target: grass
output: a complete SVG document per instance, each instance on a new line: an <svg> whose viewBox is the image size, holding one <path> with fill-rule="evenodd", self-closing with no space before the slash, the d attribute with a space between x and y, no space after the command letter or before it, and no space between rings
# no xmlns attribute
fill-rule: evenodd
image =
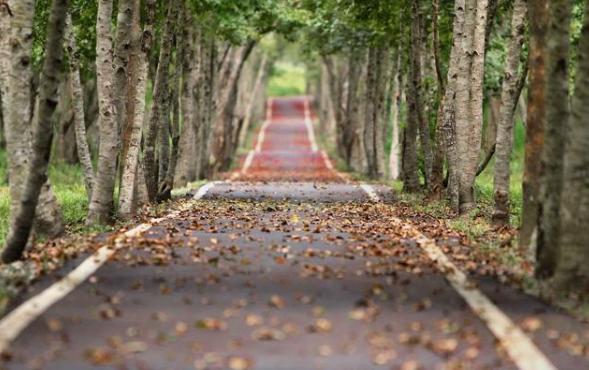
<svg viewBox="0 0 589 370"><path fill-rule="evenodd" d="M280 61L274 65L266 92L268 97L300 96L306 94L306 71L304 66L298 65L290 62Z"/></svg>
<svg viewBox="0 0 589 370"><path fill-rule="evenodd" d="M49 169L49 178L52 183L54 192L62 211L63 218L69 233L77 233L84 230L84 223L88 210L88 204L82 172L79 166L74 166L63 164L51 165ZM10 211L10 196L8 187L5 181L6 175L5 154L0 152L0 174L2 181L0 188L0 245L4 243L5 238L8 232L8 228Z"/></svg>

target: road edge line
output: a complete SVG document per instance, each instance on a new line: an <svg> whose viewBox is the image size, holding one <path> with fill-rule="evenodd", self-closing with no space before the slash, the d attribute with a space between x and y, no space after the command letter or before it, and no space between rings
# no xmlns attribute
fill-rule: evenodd
<svg viewBox="0 0 589 370"><path fill-rule="evenodd" d="M103 246L86 259L67 275L38 294L32 297L7 314L0 322L0 354L8 350L11 344L30 324L44 313L51 307L73 291L84 282L109 260L121 247L124 239L136 237L148 231L152 226L176 215L179 211L173 211L162 218L153 219L148 223L143 223L117 237L114 246ZM212 182L202 186L194 197L195 200L201 200L216 183Z"/></svg>
<svg viewBox="0 0 589 370"><path fill-rule="evenodd" d="M313 153L317 153L319 150L315 135L314 130L311 119L309 99L307 97L304 101L304 115L305 125L307 129L308 137Z"/></svg>
<svg viewBox="0 0 589 370"><path fill-rule="evenodd" d="M255 148L255 153L260 153L262 149L263 142L265 139L265 134L268 127L271 123L272 119L273 107L274 100L273 98L269 98L266 113L266 118L259 132Z"/></svg>
<svg viewBox="0 0 589 370"><path fill-rule="evenodd" d="M413 227L409 227L415 234L417 243L426 253L453 288L465 301L469 306L474 314L482 321L500 343L502 349L506 351L509 357L520 370L558 370L544 354L522 330L482 292L469 282L468 278L446 255L436 244L434 240L427 237ZM373 187L367 184L360 184L361 187L373 201L379 202L380 198ZM402 224L402 220L396 218L392 221Z"/></svg>

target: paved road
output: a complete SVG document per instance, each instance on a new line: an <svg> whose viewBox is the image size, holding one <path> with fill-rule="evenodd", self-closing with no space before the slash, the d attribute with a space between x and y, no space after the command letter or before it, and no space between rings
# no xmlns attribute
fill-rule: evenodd
<svg viewBox="0 0 589 370"><path fill-rule="evenodd" d="M248 167L235 182L223 182L210 187L202 200L180 200L172 217L154 223L148 231L122 241L115 255L84 283L33 321L14 342L11 350L0 364L1 369L169 369L262 369L266 370L323 369L354 370L381 369L518 369L507 353L521 343L501 343L460 295L421 248L416 234L432 229L430 221L406 219L394 202L394 195L384 187L363 188L357 184L345 183L314 147L304 119L308 115L303 98L274 100L260 151L254 154ZM554 367L563 370L589 369L589 327L510 287L499 284L492 278L472 276L475 285L529 336ZM55 279L47 277L19 299L22 303L52 284ZM439 239L438 246L451 253L456 244ZM300 182L279 182L281 172L291 181L301 172ZM77 261L60 272L66 275Z"/></svg>

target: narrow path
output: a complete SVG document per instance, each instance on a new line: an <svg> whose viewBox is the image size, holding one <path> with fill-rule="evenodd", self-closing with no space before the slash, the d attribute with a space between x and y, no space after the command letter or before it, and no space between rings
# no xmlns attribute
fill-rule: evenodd
<svg viewBox="0 0 589 370"><path fill-rule="evenodd" d="M589 369L589 327L510 287L483 276L464 277L455 267L462 263L452 255L463 247L443 235L449 232L433 221L407 215L394 201L394 195L386 188L345 182L315 146L308 122L310 114L304 98L274 100L254 148L231 182L214 182L201 189L195 198L176 202L169 216L110 239L102 265L70 292L40 312L6 350L0 369L170 369L253 369L276 370L322 369L355 370L378 369L422 370L437 369ZM28 303L47 287L56 287L49 277L20 298ZM0 324L10 328L9 314ZM489 307L500 309L501 319ZM511 343L496 338L516 338Z"/></svg>

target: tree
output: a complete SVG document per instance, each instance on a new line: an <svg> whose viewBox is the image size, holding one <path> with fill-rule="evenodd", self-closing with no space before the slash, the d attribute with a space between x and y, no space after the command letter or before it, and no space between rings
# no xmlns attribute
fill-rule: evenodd
<svg viewBox="0 0 589 370"><path fill-rule="evenodd" d="M33 102L37 100L31 95L33 72L32 68L33 50L33 20L35 12L34 1L24 0L8 4L11 13L10 62L2 64L8 67L8 72L1 72L9 78L4 81L3 96L3 108L7 146L7 159L11 201L11 225L15 221L20 205L20 200L25 186L27 165L31 154L31 124L35 118ZM37 216L35 231L36 235L50 238L60 235L64 229L61 213L49 181L43 185L39 207L36 212Z"/></svg>
<svg viewBox="0 0 589 370"><path fill-rule="evenodd" d="M418 169L417 135L420 123L423 119L423 112L421 109L421 78L422 64L420 38L420 25L419 8L420 4L419 0L412 0L411 7L411 38L409 60L409 72L407 94L408 116L404 139L403 171L404 177L404 190L411 192L418 191L420 187Z"/></svg>
<svg viewBox="0 0 589 370"><path fill-rule="evenodd" d="M465 17L461 47L459 58L455 105L456 123L457 154L460 159L457 163L458 177L458 196L459 210L462 214L474 208L476 203L474 186L476 178L476 172L478 164L478 157L481 146L481 141L483 122L483 86L485 51L485 40L487 20L487 0L466 0Z"/></svg>
<svg viewBox="0 0 589 370"><path fill-rule="evenodd" d="M465 19L465 0L455 0L454 11L454 19L452 35L452 45L449 63L445 93L441 103L442 107L442 121L441 119L439 130L443 131L443 136L448 164L449 169L448 182L448 194L452 208L455 210L459 210L459 195L458 191L459 185L458 153L456 131L456 96L460 58L461 38L463 31Z"/></svg>
<svg viewBox="0 0 589 370"><path fill-rule="evenodd" d="M550 4L550 20L548 36L547 60L546 101L546 121L544 141L542 152L542 167L541 208L538 226L537 252L538 264L537 275L544 277L552 277L554 267L558 260L558 248L553 247L559 242L561 196L562 192L564 169L564 147L566 142L567 126L569 115L569 54L572 0L552 0ZM561 122L565 122L564 128Z"/></svg>
<svg viewBox="0 0 589 370"><path fill-rule="evenodd" d="M501 99L500 118L498 126L496 142L496 152L494 186L494 198L495 204L492 218L495 223L501 225L508 225L510 216L510 170L513 135L514 115L517 102L519 98L518 79L522 47L524 43L526 7L526 0L515 0L511 22L511 33L506 61L505 71L502 89Z"/></svg>
<svg viewBox="0 0 589 370"><path fill-rule="evenodd" d="M23 191L20 200L20 206L6 242L6 246L2 254L2 262L9 263L21 258L23 252L29 239L40 194L43 186L47 180L47 170L51 152L52 136L52 124L51 119L57 105L57 92L59 85L59 73L62 63L62 43L66 22L67 11L69 0L53 0L47 35L45 59L41 76L38 121L35 128L33 148Z"/></svg>
<svg viewBox="0 0 589 370"><path fill-rule="evenodd" d="M157 201L158 183L158 169L156 165L156 153L158 134L160 138L162 134L162 127L169 118L164 115L169 114L169 70L172 54L173 38L176 30L176 26L181 0L173 0L169 6L166 17L163 32L158 65L154 87L154 100L150 118L147 126L144 147L144 171L148 192L149 200L153 202Z"/></svg>
<svg viewBox="0 0 589 370"><path fill-rule="evenodd" d="M113 98L114 72L112 65L113 61L113 40L111 28L111 23L113 8L113 0L99 0L98 12L96 25L97 29L96 59L97 85L100 113L99 117L100 123L100 146L97 173L86 223L88 225L103 224L110 221L113 202L118 151L119 146L117 120Z"/></svg>
<svg viewBox="0 0 589 370"><path fill-rule="evenodd" d="M526 247L530 246L533 235L537 229L540 202L541 154L544 137L546 94L545 82L546 78L546 66L547 32L549 21L548 0L529 0L530 47L529 56L529 79L526 129L523 188L522 224L520 230L520 244Z"/></svg>
<svg viewBox="0 0 589 370"><path fill-rule="evenodd" d="M78 157L79 157L82 167L86 189L87 197L91 200L94 183L94 172L91 155L86 136L86 128L83 95L83 88L81 82L79 67L80 59L77 48L70 13L68 13L66 23L65 38L69 55L71 80L71 84L73 95L74 123Z"/></svg>
<svg viewBox="0 0 589 370"><path fill-rule="evenodd" d="M587 119L589 112L589 106L587 102L589 98L589 6L585 10L578 55L578 68L576 74L576 82L571 107L570 120L565 135L568 130L568 138L564 158L564 175L561 179L562 185L559 226L558 258L554 274L555 288L586 292L589 285L589 254L587 248L589 244L589 234L585 228L589 223L589 125ZM557 73L549 78L556 78L560 77ZM551 265L553 261L549 260L545 262ZM552 245L545 247L556 248Z"/></svg>
<svg viewBox="0 0 589 370"><path fill-rule="evenodd" d="M134 79L133 84L136 84L136 90L134 93L133 108L128 110L134 114L128 116L127 126L129 131L129 139L126 152L124 151L122 175L121 178L121 188L119 198L118 216L125 220L128 220L134 217L137 204L137 195L139 184L144 181L143 176L140 176L139 156L141 141L143 123L146 109L146 97L149 61L150 54L153 46L154 38L154 28L156 13L156 0L148 0L146 7L146 18L143 31L139 33L138 38L136 41L140 46L140 52L136 59L137 66L135 71L132 75ZM134 22L135 28L139 27L138 22ZM127 101L131 104L131 99Z"/></svg>

